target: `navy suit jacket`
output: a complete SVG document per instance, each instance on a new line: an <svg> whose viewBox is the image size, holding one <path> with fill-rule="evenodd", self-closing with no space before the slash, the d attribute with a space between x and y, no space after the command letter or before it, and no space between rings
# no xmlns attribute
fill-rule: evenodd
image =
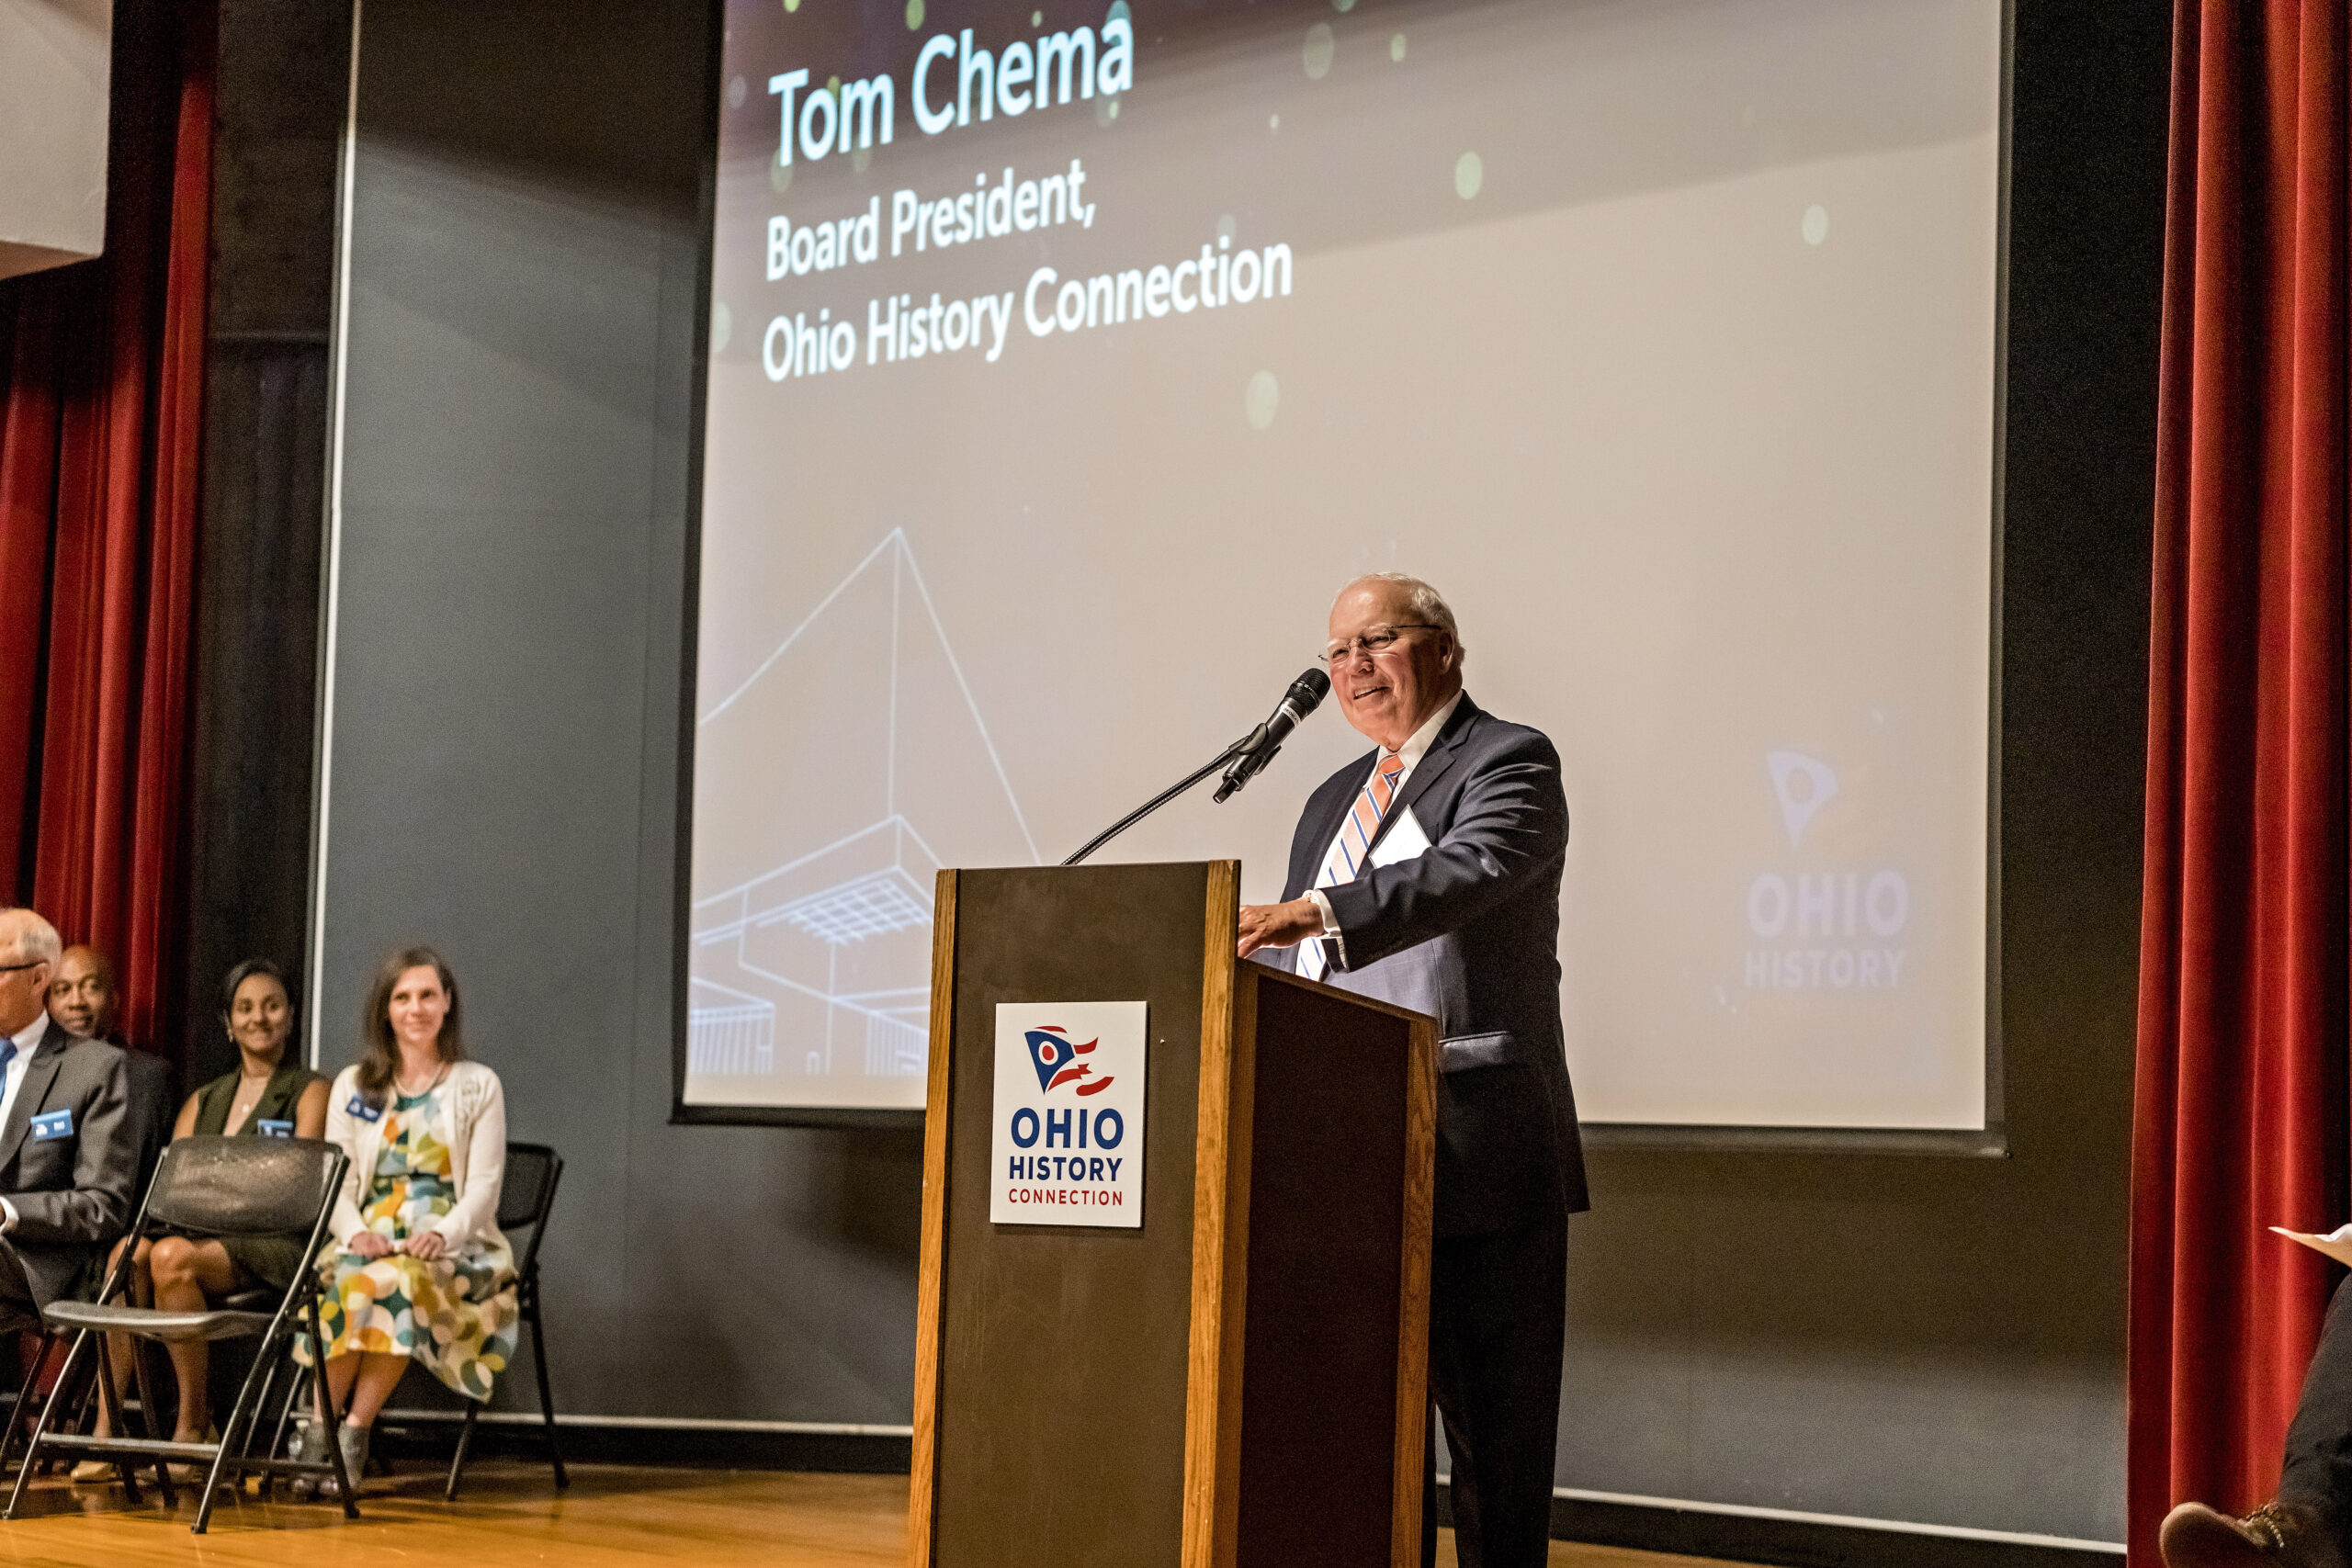
<svg viewBox="0 0 2352 1568"><path fill-rule="evenodd" d="M1329 984L1437 1017L1442 1036L1434 1230L1442 1236L1491 1233L1587 1209L1589 1198L1561 1024L1558 902L1569 826L1558 753L1542 732L1487 715L1465 694L1403 785L1373 843L1375 852L1409 809L1431 845L1425 852L1325 890L1342 937L1324 940ZM1309 798L1294 838L1284 899L1299 898L1314 883L1328 850L1374 765L1374 751L1332 775ZM1295 949L1262 952L1276 966L1295 969Z"/></svg>

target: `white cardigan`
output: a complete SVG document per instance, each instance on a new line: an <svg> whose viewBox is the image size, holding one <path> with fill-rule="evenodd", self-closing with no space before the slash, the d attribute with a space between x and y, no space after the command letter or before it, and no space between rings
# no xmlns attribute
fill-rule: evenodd
<svg viewBox="0 0 2352 1568"><path fill-rule="evenodd" d="M437 1101L440 1113L435 1134L449 1148L456 1197L452 1209L430 1226L443 1235L448 1254L456 1255L476 1241L495 1251L507 1247L495 1221L503 1183L506 1127L502 1084L493 1070L477 1062L463 1061L451 1065ZM357 1066L353 1064L337 1074L331 1089L324 1137L345 1150L350 1160L331 1223L337 1244L345 1247L367 1225L360 1211L381 1149L384 1110L372 1121L354 1111L360 1100Z"/></svg>

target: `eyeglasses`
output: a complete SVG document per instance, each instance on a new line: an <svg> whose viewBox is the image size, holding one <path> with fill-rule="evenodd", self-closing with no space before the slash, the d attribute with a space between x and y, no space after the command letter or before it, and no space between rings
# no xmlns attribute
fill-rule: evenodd
<svg viewBox="0 0 2352 1568"><path fill-rule="evenodd" d="M1349 641L1328 644L1323 656L1327 663L1335 665L1358 653L1375 656L1384 653L1396 642L1403 632L1417 629L1442 629L1430 624L1416 623L1373 627Z"/></svg>

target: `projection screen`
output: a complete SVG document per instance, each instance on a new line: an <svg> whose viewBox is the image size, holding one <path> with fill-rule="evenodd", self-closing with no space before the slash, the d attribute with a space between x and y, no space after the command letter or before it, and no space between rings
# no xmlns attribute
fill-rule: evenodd
<svg viewBox="0 0 2352 1568"><path fill-rule="evenodd" d="M1319 652L1334 591L1358 572L1407 570L1438 584L1461 617L1470 694L1558 743L1572 816L1561 947L1569 1064L1587 1121L1679 1126L1977 1131L1988 1126L1988 916L2004 22L2000 0L1317 0L1285 4L729 0L718 79L695 627L681 1113L922 1106L933 874L939 867L1051 863L1248 729ZM1328 707L1232 802L1189 795L1110 847L1111 860L1242 859L1245 900L1274 899L1306 793L1368 747Z"/></svg>

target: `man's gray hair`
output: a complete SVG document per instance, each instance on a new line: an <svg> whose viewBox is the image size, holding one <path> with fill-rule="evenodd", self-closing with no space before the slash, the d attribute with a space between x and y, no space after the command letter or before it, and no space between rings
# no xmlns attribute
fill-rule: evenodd
<svg viewBox="0 0 2352 1568"><path fill-rule="evenodd" d="M1390 585L1401 590L1408 614L1421 622L1442 627L1454 637L1458 660L1462 644L1455 615L1442 593L1430 583L1409 574L1395 572L1374 572L1359 577L1351 586L1365 582L1378 582Z"/></svg>
<svg viewBox="0 0 2352 1568"><path fill-rule="evenodd" d="M62 955L62 944L58 931L47 919L29 908L0 908L0 941L7 942L7 947L0 950L14 963L55 964Z"/></svg>

